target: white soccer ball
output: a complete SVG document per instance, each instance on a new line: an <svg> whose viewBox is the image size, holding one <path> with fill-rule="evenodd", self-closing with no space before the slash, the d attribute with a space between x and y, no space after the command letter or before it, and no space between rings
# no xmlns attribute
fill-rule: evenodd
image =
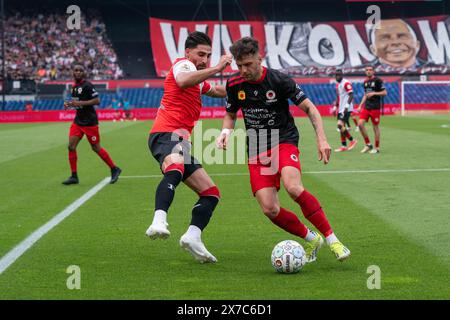
<svg viewBox="0 0 450 320"><path fill-rule="evenodd" d="M306 256L304 248L297 242L292 240L286 240L277 244L274 248L272 252L271 258L272 266L280 273L296 273L300 271L306 263Z"/></svg>

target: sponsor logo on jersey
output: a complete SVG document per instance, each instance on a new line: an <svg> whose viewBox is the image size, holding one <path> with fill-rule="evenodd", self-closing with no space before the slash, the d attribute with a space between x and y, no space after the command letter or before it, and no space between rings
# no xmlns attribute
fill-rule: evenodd
<svg viewBox="0 0 450 320"><path fill-rule="evenodd" d="M241 100L245 100L246 98L246 96L245 91L241 90L238 92L238 99Z"/></svg>
<svg viewBox="0 0 450 320"><path fill-rule="evenodd" d="M275 99L276 96L275 91L271 90L270 90L266 92L266 96L267 100L271 100Z"/></svg>
<svg viewBox="0 0 450 320"><path fill-rule="evenodd" d="M295 154L291 154L291 156L290 156L293 161L298 162L298 158Z"/></svg>

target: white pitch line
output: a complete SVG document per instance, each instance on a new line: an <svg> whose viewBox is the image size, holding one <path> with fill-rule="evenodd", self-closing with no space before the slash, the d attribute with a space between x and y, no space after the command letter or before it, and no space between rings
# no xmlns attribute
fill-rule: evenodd
<svg viewBox="0 0 450 320"><path fill-rule="evenodd" d="M426 172L443 172L450 171L450 168L420 168L416 169L391 169L369 170L351 170L329 171L303 171L302 174L337 174L360 173L403 173ZM151 178L159 178L163 175L159 174L160 175L143 175L125 176L121 176L121 179L128 179ZM248 176L248 173L213 173L209 176Z"/></svg>
<svg viewBox="0 0 450 320"><path fill-rule="evenodd" d="M0 259L0 275L22 255L36 243L42 237L66 218L97 193L105 186L109 183L110 179L109 177L104 179L75 201L55 216L49 221L34 232Z"/></svg>

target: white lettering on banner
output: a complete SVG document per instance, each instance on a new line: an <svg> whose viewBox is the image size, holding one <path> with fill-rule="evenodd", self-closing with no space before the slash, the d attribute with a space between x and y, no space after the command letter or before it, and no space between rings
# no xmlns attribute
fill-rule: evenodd
<svg viewBox="0 0 450 320"><path fill-rule="evenodd" d="M189 33L187 28L180 28L179 33L178 40L178 44L176 47L175 42L173 28L171 23L164 23L160 23L160 24L166 50L170 58L171 62L175 61L178 57L184 57L185 53L185 42L187 38ZM207 25L203 24L200 24L195 27L195 31L207 32Z"/></svg>
<svg viewBox="0 0 450 320"><path fill-rule="evenodd" d="M418 23L420 29L426 46L428 50L428 55L432 61L436 64L445 64L447 59L447 63L450 63L450 42L449 35L447 31L445 23L441 21L437 23L436 42L431 30L429 21L425 20L419 20Z"/></svg>
<svg viewBox="0 0 450 320"><path fill-rule="evenodd" d="M373 61L376 57L369 51L364 42L361 38L356 28L353 24L349 25L345 24L344 27L346 34L347 41L348 45L348 50L350 65L353 66L358 66L363 64L360 57L361 56L367 61ZM351 39L351 41L348 40Z"/></svg>
<svg viewBox="0 0 450 320"><path fill-rule="evenodd" d="M328 25L323 24L319 24L312 29L310 35L308 43L308 49L310 57L316 62L322 65L329 66L334 66L341 65L345 61L345 57L344 48L340 38L336 30L332 27ZM329 58L324 56L320 49L326 50L334 55Z"/></svg>
<svg viewBox="0 0 450 320"><path fill-rule="evenodd" d="M288 47L290 43L291 38L294 29L294 25L283 25L282 27L280 36L277 43L276 34L276 25L272 24L267 24L263 27L265 28L268 64L271 68L278 69L283 68L279 60L282 59L290 66L302 66L299 62L292 57L288 51Z"/></svg>

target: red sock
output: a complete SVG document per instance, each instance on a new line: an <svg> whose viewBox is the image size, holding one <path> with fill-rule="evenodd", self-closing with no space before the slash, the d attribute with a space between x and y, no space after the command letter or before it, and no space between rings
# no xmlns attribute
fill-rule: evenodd
<svg viewBox="0 0 450 320"><path fill-rule="evenodd" d="M308 232L307 228L298 218L295 213L292 212L283 208L280 208L280 212L275 218L271 220L274 224L286 231L290 233L298 236L302 238L305 238Z"/></svg>
<svg viewBox="0 0 450 320"><path fill-rule="evenodd" d="M304 190L295 201L299 204L304 215L322 234L326 237L333 232L324 212L321 207L317 199L311 194L308 191Z"/></svg>
<svg viewBox="0 0 450 320"><path fill-rule="evenodd" d="M358 126L358 122L356 118L352 118L355 125L356 126Z"/></svg>
<svg viewBox="0 0 450 320"><path fill-rule="evenodd" d="M71 171L72 173L76 173L77 171L77 152L75 151L70 151L69 149L69 156L68 154L69 160Z"/></svg>
<svg viewBox="0 0 450 320"><path fill-rule="evenodd" d="M343 133L341 132L340 136L341 138L341 144L344 146L346 146L346 139Z"/></svg>
<svg viewBox="0 0 450 320"><path fill-rule="evenodd" d="M368 137L364 137L365 144L370 144L370 141Z"/></svg>
<svg viewBox="0 0 450 320"><path fill-rule="evenodd" d="M380 140L375 140L375 148L379 149L377 148L379 148Z"/></svg>
<svg viewBox="0 0 450 320"><path fill-rule="evenodd" d="M345 137L350 140L352 137L348 131L347 129L344 133Z"/></svg>
<svg viewBox="0 0 450 320"><path fill-rule="evenodd" d="M101 158L111 169L115 167L115 165L113 161L106 150L103 147L98 153L98 154Z"/></svg>

